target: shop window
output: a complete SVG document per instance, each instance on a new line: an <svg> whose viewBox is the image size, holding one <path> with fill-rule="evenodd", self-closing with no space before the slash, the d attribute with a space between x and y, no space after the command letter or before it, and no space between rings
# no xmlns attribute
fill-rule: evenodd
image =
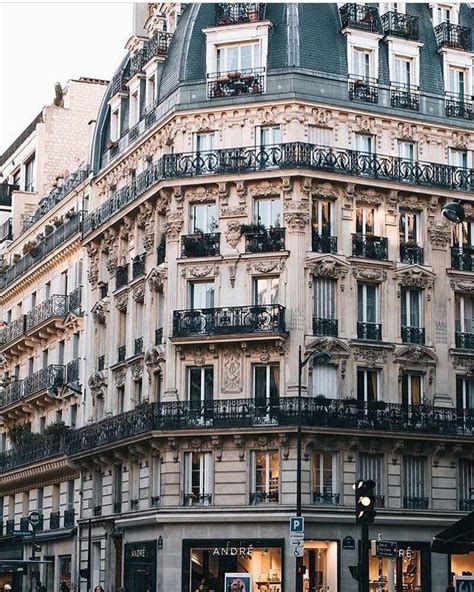
<svg viewBox="0 0 474 592"><path fill-rule="evenodd" d="M128 592L143 592L147 590L156 590L156 575L157 571L156 562L157 552L156 548L157 546L156 541L146 541L134 543L126 543L124 546L124 589Z"/></svg>
<svg viewBox="0 0 474 592"><path fill-rule="evenodd" d="M338 545L336 541L313 540L305 540L304 547L304 559L303 563L306 569L303 578L304 584L302 589L310 591L338 592Z"/></svg>
<svg viewBox="0 0 474 592"><path fill-rule="evenodd" d="M255 504L265 502L279 502L279 455L278 451L253 451L251 457L252 461L252 465L250 503Z"/></svg>
<svg viewBox="0 0 474 592"><path fill-rule="evenodd" d="M474 550L469 553L460 555L461 554L453 554L449 556L450 560L450 567L449 572L454 576L470 576L474 575Z"/></svg>
<svg viewBox="0 0 474 592"><path fill-rule="evenodd" d="M428 498L426 495L426 487L425 483L426 477L426 458L422 457L409 456L405 455L403 458L403 507L409 509L426 509L428 506Z"/></svg>
<svg viewBox="0 0 474 592"><path fill-rule="evenodd" d="M371 480L375 482L375 486L374 490L376 507L385 507L384 484L384 455L380 454L360 453L358 460L358 478L364 480Z"/></svg>
<svg viewBox="0 0 474 592"><path fill-rule="evenodd" d="M184 492L183 505L192 505L197 504L208 505L212 504L212 456L210 452L186 452L184 455Z"/></svg>
<svg viewBox="0 0 474 592"><path fill-rule="evenodd" d="M430 558L429 543L425 544L421 543L410 543L397 541L399 557L396 559L384 559L380 560L376 557L372 556L369 557L369 573L370 589L376 590L380 575L382 576L382 581L387 583L387 589L396 591L401 589L405 592L417 592L427 590L431 590L429 564Z"/></svg>
<svg viewBox="0 0 474 592"><path fill-rule="evenodd" d="M67 592L72 589L71 576L71 555L59 555L59 576L60 588L61 592Z"/></svg>
<svg viewBox="0 0 474 592"><path fill-rule="evenodd" d="M334 504L339 504L339 495L336 490L336 453L314 452L312 456L312 495L313 503Z"/></svg>

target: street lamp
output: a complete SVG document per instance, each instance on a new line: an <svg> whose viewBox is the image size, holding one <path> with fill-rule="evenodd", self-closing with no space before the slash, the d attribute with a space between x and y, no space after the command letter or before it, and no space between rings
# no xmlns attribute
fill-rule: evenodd
<svg viewBox="0 0 474 592"><path fill-rule="evenodd" d="M302 373L303 369L312 358L314 364L324 364L329 362L331 358L331 354L326 351L311 352L303 359L301 346L299 346L298 373L298 402L297 441L297 467L296 500L296 516L301 518L302 512L302 505L301 501L302 493L301 478L302 466ZM303 561L304 557L296 557L295 592L303 592Z"/></svg>
<svg viewBox="0 0 474 592"><path fill-rule="evenodd" d="M464 208L461 203L457 202L449 202L442 207L442 212L443 216L449 220L452 224L458 224L462 222L465 218L465 212Z"/></svg>

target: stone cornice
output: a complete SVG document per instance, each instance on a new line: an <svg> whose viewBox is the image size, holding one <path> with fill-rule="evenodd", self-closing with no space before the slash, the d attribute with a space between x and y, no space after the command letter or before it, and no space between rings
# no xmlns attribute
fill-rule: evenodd
<svg viewBox="0 0 474 592"><path fill-rule="evenodd" d="M63 457L36 464L32 466L15 468L8 472L1 473L0 484L0 495L9 495L29 489L44 486L64 480L77 477L77 471L70 460L63 456Z"/></svg>

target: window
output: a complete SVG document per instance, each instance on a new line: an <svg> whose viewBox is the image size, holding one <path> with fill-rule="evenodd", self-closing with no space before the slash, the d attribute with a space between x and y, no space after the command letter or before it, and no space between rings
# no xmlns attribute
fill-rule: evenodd
<svg viewBox="0 0 474 592"><path fill-rule="evenodd" d="M369 234L370 235L374 234L374 224L375 212L374 208L362 207L356 207L356 233L358 234L365 235Z"/></svg>
<svg viewBox="0 0 474 592"><path fill-rule="evenodd" d="M423 375L416 373L404 372L402 375L402 404L405 408L412 406L418 406L422 404L424 395L423 384L424 382Z"/></svg>
<svg viewBox="0 0 474 592"><path fill-rule="evenodd" d="M44 489L45 488L41 487L37 489L37 496L36 509L39 513L43 514L44 500Z"/></svg>
<svg viewBox="0 0 474 592"><path fill-rule="evenodd" d="M63 414L62 410L59 410L55 412L55 423L61 423L63 420Z"/></svg>
<svg viewBox="0 0 474 592"><path fill-rule="evenodd" d="M393 82L395 82L397 86L406 87L411 87L414 83L413 60L409 58L400 56L394 56L394 78Z"/></svg>
<svg viewBox="0 0 474 592"><path fill-rule="evenodd" d="M358 283L358 322L365 323L378 323L379 314L378 311L378 286L373 284Z"/></svg>
<svg viewBox="0 0 474 592"><path fill-rule="evenodd" d="M189 282L190 308L195 309L210 308L214 308L214 282Z"/></svg>
<svg viewBox="0 0 474 592"><path fill-rule="evenodd" d="M277 451L253 451L252 456L251 495L250 503L273 502L278 502L279 498L279 456Z"/></svg>
<svg viewBox="0 0 474 592"><path fill-rule="evenodd" d="M28 360L28 375L30 376L33 374L34 370L34 357L29 357Z"/></svg>
<svg viewBox="0 0 474 592"><path fill-rule="evenodd" d="M122 506L122 502L123 470L123 466L120 464L118 464L113 466L113 505L114 503L113 511L116 513L121 512Z"/></svg>
<svg viewBox="0 0 474 592"><path fill-rule="evenodd" d="M439 24L444 22L449 23L453 22L454 24L453 17L453 13L451 8L448 6L437 5L434 10L436 11L434 15L436 24Z"/></svg>
<svg viewBox="0 0 474 592"><path fill-rule="evenodd" d="M217 228L216 209L216 204L203 204L201 205L195 205L191 207L191 217L190 221L191 225L191 233L215 233Z"/></svg>
<svg viewBox="0 0 474 592"><path fill-rule="evenodd" d="M146 104L147 108L152 106L154 104L155 98L155 94L156 80L154 75L150 76L147 80L146 87Z"/></svg>
<svg viewBox="0 0 474 592"><path fill-rule="evenodd" d="M371 154L375 151L373 149L374 147L374 139L372 135L368 135L356 133L355 136L355 146L357 151L366 153Z"/></svg>
<svg viewBox="0 0 474 592"><path fill-rule="evenodd" d="M468 154L466 150L461 150L450 148L449 151L449 164L456 167L461 168L468 168Z"/></svg>
<svg viewBox="0 0 474 592"><path fill-rule="evenodd" d="M265 228L280 227L281 225L281 203L279 198L266 198L264 199L256 199L254 205L254 211L255 223L263 225Z"/></svg>
<svg viewBox="0 0 474 592"><path fill-rule="evenodd" d="M259 135L260 145L262 148L274 146L278 146L281 142L281 132L279 126L270 126L266 127L261 127Z"/></svg>
<svg viewBox="0 0 474 592"><path fill-rule="evenodd" d="M457 376L456 379L456 406L457 410L462 416L465 410L474 410L474 379Z"/></svg>
<svg viewBox="0 0 474 592"><path fill-rule="evenodd" d="M65 344L64 340L61 340L58 344L58 364L60 365L64 365L65 345Z"/></svg>
<svg viewBox="0 0 474 592"><path fill-rule="evenodd" d="M212 404L214 387L213 380L213 367L202 367L196 368L188 368L188 400L191 404L191 408L201 410L203 404Z"/></svg>
<svg viewBox="0 0 474 592"><path fill-rule="evenodd" d="M93 474L93 500L92 498L94 508L102 507L102 498L103 478L101 470L96 470Z"/></svg>
<svg viewBox="0 0 474 592"><path fill-rule="evenodd" d="M260 409L266 409L269 404L274 405L278 403L279 396L280 370L279 364L269 364L265 365L253 365L253 393L255 401L255 406Z"/></svg>
<svg viewBox="0 0 474 592"><path fill-rule="evenodd" d="M253 280L254 288L254 305L261 305L278 304L279 300L279 277L268 277L264 278L256 278Z"/></svg>
<svg viewBox="0 0 474 592"><path fill-rule="evenodd" d="M455 330L462 333L473 334L474 332L474 298L467 296L456 294L455 297Z"/></svg>
<svg viewBox="0 0 474 592"><path fill-rule="evenodd" d="M425 469L426 461L425 457L403 456L403 486L404 508L419 509L427 507L427 501L425 489Z"/></svg>
<svg viewBox="0 0 474 592"><path fill-rule="evenodd" d="M334 453L322 452L314 452L312 456L312 494L314 502L331 503L338 503L339 496L335 495L336 489L336 456Z"/></svg>
<svg viewBox="0 0 474 592"><path fill-rule="evenodd" d="M325 200L317 200L313 202L313 212L312 221L313 231L322 236L332 236L332 202Z"/></svg>
<svg viewBox="0 0 474 592"><path fill-rule="evenodd" d="M329 279L322 277L318 277L314 279L314 317L317 319L321 319L336 320L336 303L337 281L333 279Z"/></svg>
<svg viewBox="0 0 474 592"><path fill-rule="evenodd" d="M184 456L184 505L191 505L194 503L201 503L205 505L211 504L212 500L212 475L211 471L212 457L210 452L198 452L186 452Z"/></svg>
<svg viewBox="0 0 474 592"><path fill-rule="evenodd" d="M49 298L51 294L51 282L48 282L45 284L44 291L45 300Z"/></svg>
<svg viewBox="0 0 474 592"><path fill-rule="evenodd" d="M117 387L117 409L119 414L123 413L125 409L124 405L125 399L125 393L124 388L124 386Z"/></svg>
<svg viewBox="0 0 474 592"><path fill-rule="evenodd" d="M259 44L256 43L250 44L234 46L226 46L217 48L217 73L248 70L260 67L260 48Z"/></svg>
<svg viewBox="0 0 474 592"><path fill-rule="evenodd" d="M25 164L25 192L35 192L35 156L33 155Z"/></svg>
<svg viewBox="0 0 474 592"><path fill-rule="evenodd" d="M120 136L120 112L119 108L112 110L111 116L110 131L110 135L111 141L117 141Z"/></svg>
<svg viewBox="0 0 474 592"><path fill-rule="evenodd" d="M73 404L70 408L70 427L74 429L76 427L77 421L77 413L78 409L77 404Z"/></svg>
<svg viewBox="0 0 474 592"><path fill-rule="evenodd" d="M150 467L151 465L151 478L150 491L152 506L156 506L160 500L161 494L161 465L162 459L158 456L155 455L151 457Z"/></svg>
<svg viewBox="0 0 474 592"><path fill-rule="evenodd" d="M464 96L466 93L466 71L462 69L450 67L448 70L448 91L454 95L458 95L460 100L464 100Z"/></svg>
<svg viewBox="0 0 474 592"><path fill-rule="evenodd" d="M418 244L419 240L419 214L411 212L404 212L400 212L399 225L399 230L400 244L411 243Z"/></svg>
<svg viewBox="0 0 474 592"><path fill-rule="evenodd" d="M37 295L36 291L35 291L31 293L30 302L30 310L31 310L36 306L37 300Z"/></svg>
<svg viewBox="0 0 474 592"><path fill-rule="evenodd" d="M61 284L62 294L67 295L68 293L68 271L67 269L63 271L62 270L60 280Z"/></svg>
<svg viewBox="0 0 474 592"><path fill-rule="evenodd" d="M357 79L365 80L370 78L370 70L371 52L367 50L354 48L353 50L352 71L353 76Z"/></svg>
<svg viewBox="0 0 474 592"><path fill-rule="evenodd" d="M73 510L74 508L75 486L75 481L70 479L67 483L67 509L69 510Z"/></svg>
<svg viewBox="0 0 474 592"><path fill-rule="evenodd" d="M338 399L338 379L337 368L328 364L318 364L313 367L312 374L312 392L314 397L320 397L322 396L328 399Z"/></svg>
<svg viewBox="0 0 474 592"><path fill-rule="evenodd" d="M72 353L73 359L77 359L79 357L80 343L80 333L78 332L73 334L72 347Z"/></svg>
<svg viewBox="0 0 474 592"><path fill-rule="evenodd" d="M42 434L43 434L46 426L46 418L47 417L43 416L39 418L39 433Z"/></svg>
<svg viewBox="0 0 474 592"><path fill-rule="evenodd" d="M196 134L195 139L195 149L197 153L200 153L214 150L214 133L212 132L210 133L200 133Z"/></svg>
<svg viewBox="0 0 474 592"><path fill-rule="evenodd" d="M42 351L42 367L45 368L48 366L49 354L49 353L48 349Z"/></svg>
<svg viewBox="0 0 474 592"><path fill-rule="evenodd" d="M459 462L459 510L464 511L471 511L474 506L474 461L470 459L460 459Z"/></svg>
<svg viewBox="0 0 474 592"><path fill-rule="evenodd" d="M134 381L134 400L136 405L140 405L142 402L143 397L142 388L142 379Z"/></svg>
<svg viewBox="0 0 474 592"><path fill-rule="evenodd" d="M308 142L311 144L322 147L333 147L333 136L332 129L309 125L308 128Z"/></svg>
<svg viewBox="0 0 474 592"><path fill-rule="evenodd" d="M51 505L52 511L55 512L59 511L60 503L60 484L55 484L52 486Z"/></svg>
<svg viewBox="0 0 474 592"><path fill-rule="evenodd" d="M474 235L473 222L465 221L460 224L453 224L453 246L460 248L458 249L467 248L471 248L474 244Z"/></svg>
<svg viewBox="0 0 474 592"><path fill-rule="evenodd" d="M138 90L130 95L129 104L129 116L130 128L137 123L139 119L139 95Z"/></svg>
<svg viewBox="0 0 474 592"><path fill-rule="evenodd" d="M418 328L422 326L421 311L422 313L421 298L421 292L420 290L403 287L401 289L401 323L402 327L411 327Z"/></svg>
<svg viewBox="0 0 474 592"><path fill-rule="evenodd" d="M358 478L364 480L373 480L375 483L374 493L376 497L376 506L383 507L384 505L384 454L359 453Z"/></svg>
<svg viewBox="0 0 474 592"><path fill-rule="evenodd" d="M12 184L19 189L20 188L20 184L21 174L20 168L17 169L17 170L12 173Z"/></svg>
<svg viewBox="0 0 474 592"><path fill-rule="evenodd" d="M370 403L379 399L379 375L380 371L377 369L357 368L357 400L363 403Z"/></svg>
<svg viewBox="0 0 474 592"><path fill-rule="evenodd" d="M416 144L412 142L402 141L398 140L398 155L400 159L404 162L413 163L416 159Z"/></svg>

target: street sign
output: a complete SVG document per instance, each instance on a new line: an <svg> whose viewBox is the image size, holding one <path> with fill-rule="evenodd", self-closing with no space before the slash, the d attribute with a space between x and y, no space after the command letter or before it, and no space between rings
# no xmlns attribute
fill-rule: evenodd
<svg viewBox="0 0 474 592"><path fill-rule="evenodd" d="M32 526L34 527L39 525L41 521L41 515L39 512L35 511L34 511L30 513L28 519Z"/></svg>
<svg viewBox="0 0 474 592"><path fill-rule="evenodd" d="M391 541L385 541L375 541L375 546L376 556L380 558L396 558L398 555L397 542Z"/></svg>
<svg viewBox="0 0 474 592"><path fill-rule="evenodd" d="M290 534L289 540L291 552L294 557L304 557L304 533L294 532Z"/></svg>
<svg viewBox="0 0 474 592"><path fill-rule="evenodd" d="M12 533L13 536L28 536L32 535L32 531L20 530L13 530Z"/></svg>
<svg viewBox="0 0 474 592"><path fill-rule="evenodd" d="M351 536L346 536L343 540L342 544L344 550L355 550L355 541L353 537Z"/></svg>
<svg viewBox="0 0 474 592"><path fill-rule="evenodd" d="M291 517L290 520L290 532L293 533L304 533L304 517Z"/></svg>

